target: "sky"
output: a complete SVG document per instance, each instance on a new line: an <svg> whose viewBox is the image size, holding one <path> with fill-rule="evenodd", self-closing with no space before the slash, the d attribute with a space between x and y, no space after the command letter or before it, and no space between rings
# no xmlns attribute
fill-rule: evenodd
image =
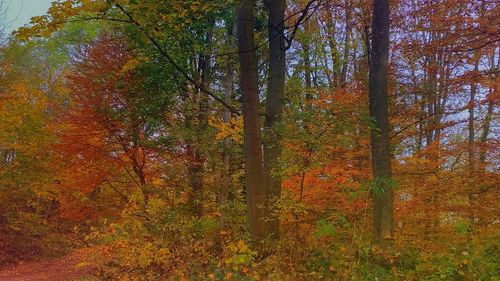
<svg viewBox="0 0 500 281"><path fill-rule="evenodd" d="M0 2L4 2L4 6L6 5L8 9L6 14L6 18L4 22L8 23L6 30L7 33L10 33L21 26L30 22L30 18L34 16L41 15L45 14L50 6L50 5L53 0L0 0Z"/></svg>

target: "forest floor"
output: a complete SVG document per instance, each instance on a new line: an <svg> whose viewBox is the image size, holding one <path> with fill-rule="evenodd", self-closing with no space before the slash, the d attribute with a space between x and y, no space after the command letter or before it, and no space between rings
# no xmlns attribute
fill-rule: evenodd
<svg viewBox="0 0 500 281"><path fill-rule="evenodd" d="M91 272L93 268L91 265L85 262L86 258L89 254L89 250L79 250L62 257L50 260L42 261L21 263L12 267L0 270L0 281L65 281L78 280Z"/></svg>

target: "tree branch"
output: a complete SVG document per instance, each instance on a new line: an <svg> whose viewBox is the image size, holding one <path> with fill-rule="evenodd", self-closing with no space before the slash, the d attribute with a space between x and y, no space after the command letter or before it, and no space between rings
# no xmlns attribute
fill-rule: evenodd
<svg viewBox="0 0 500 281"><path fill-rule="evenodd" d="M131 23L135 25L148 39L155 47L162 56L167 59L167 60L177 71L181 73L181 75L202 92L206 94L214 99L225 107L233 113L233 114L240 115L240 111L224 101L223 99L202 86L198 83L183 70L167 52L162 48L157 40L151 36L147 30L136 21L131 14L124 9L120 4L114 3L129 19Z"/></svg>

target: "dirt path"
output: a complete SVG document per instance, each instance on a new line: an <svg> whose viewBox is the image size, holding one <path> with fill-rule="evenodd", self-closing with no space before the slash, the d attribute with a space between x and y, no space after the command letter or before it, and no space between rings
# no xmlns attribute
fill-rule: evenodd
<svg viewBox="0 0 500 281"><path fill-rule="evenodd" d="M22 263L14 267L3 270L0 270L0 281L68 281L77 280L81 277L90 273L93 267L84 263L86 257L89 251L81 250L57 259L47 261Z"/></svg>

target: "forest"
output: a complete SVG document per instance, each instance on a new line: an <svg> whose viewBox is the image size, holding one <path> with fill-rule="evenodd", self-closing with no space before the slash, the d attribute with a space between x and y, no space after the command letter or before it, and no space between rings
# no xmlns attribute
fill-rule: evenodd
<svg viewBox="0 0 500 281"><path fill-rule="evenodd" d="M0 281L57 280L162 280L273 281L356 280L379 281L404 280L500 280L500 142L499 117L500 89L500 3L491 0L55 0L47 11L13 32L0 32ZM0 25L6 25L4 17L9 1L0 1ZM18 270L37 264L39 269L29 276ZM53 261L69 262L65 272Z"/></svg>

